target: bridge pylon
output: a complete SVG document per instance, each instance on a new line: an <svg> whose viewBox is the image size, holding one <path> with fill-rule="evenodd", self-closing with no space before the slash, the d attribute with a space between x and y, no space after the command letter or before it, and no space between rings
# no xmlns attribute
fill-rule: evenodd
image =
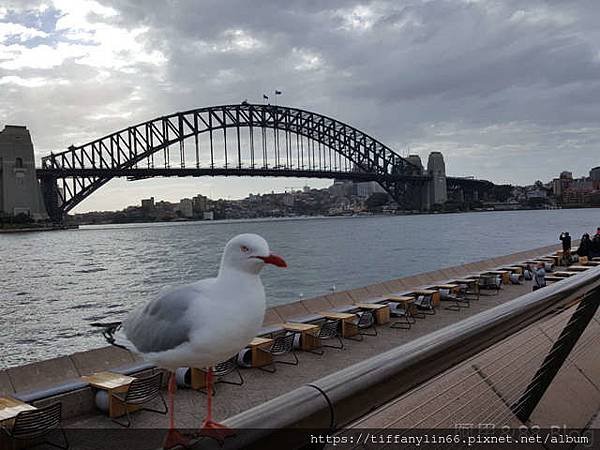
<svg viewBox="0 0 600 450"><path fill-rule="evenodd" d="M40 179L40 182L43 199L47 213L51 220L55 223L63 223L65 215L60 206L60 197L57 182L57 178L53 176L45 176Z"/></svg>

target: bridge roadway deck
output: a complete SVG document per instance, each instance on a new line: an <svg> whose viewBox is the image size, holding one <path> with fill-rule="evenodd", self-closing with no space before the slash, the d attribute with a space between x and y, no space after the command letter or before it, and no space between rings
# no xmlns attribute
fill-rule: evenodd
<svg viewBox="0 0 600 450"><path fill-rule="evenodd" d="M444 302L435 315L417 321L410 330L392 329L386 325L378 327L378 336L372 337L366 336L362 343L346 339L342 350L327 348L322 356L306 352L298 352L299 366L277 365L277 372L273 374L266 373L257 369L242 369L241 372L245 382L243 387L218 383L216 396L213 403L216 420L225 419L312 381L366 359L409 341L515 298L531 291L533 285L528 280L521 285L505 286L498 295L483 291L480 300L471 302L471 307L463 309L459 312L444 309ZM197 428L203 418L206 405L206 395L197 391L179 388L175 398L177 426L181 428ZM65 426L69 428L121 428L101 413L66 421ZM133 414L133 428L167 428L169 417L146 412Z"/></svg>

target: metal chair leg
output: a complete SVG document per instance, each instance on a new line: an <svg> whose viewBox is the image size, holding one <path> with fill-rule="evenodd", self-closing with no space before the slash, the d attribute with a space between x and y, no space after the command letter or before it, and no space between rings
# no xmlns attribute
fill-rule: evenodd
<svg viewBox="0 0 600 450"><path fill-rule="evenodd" d="M64 445L61 445L57 443L52 442L46 439L43 441L31 447L27 447L27 448L31 448L44 444L48 445L52 447L57 448L64 450L65 450L69 449L70 445L70 444L67 437L65 432L61 425L56 429L60 430L62 437L63 442L64 440ZM21 447L17 445L17 447L13 446L12 448L21 448Z"/></svg>
<svg viewBox="0 0 600 450"><path fill-rule="evenodd" d="M256 367L260 370L271 374L275 373L277 369L275 363L275 361L272 361L270 364L263 366ZM272 370L268 368L272 366Z"/></svg>
<svg viewBox="0 0 600 450"><path fill-rule="evenodd" d="M219 383L234 385L240 386L244 384L244 381L239 370L240 369L236 369L237 374L239 379L240 380L236 382L234 381L229 381L224 379L220 379L216 382Z"/></svg>
<svg viewBox="0 0 600 450"><path fill-rule="evenodd" d="M412 325L411 321L407 315L400 317L397 321L396 321L391 324L389 328L402 329L410 329ZM404 324L402 321L403 318L406 322Z"/></svg>
<svg viewBox="0 0 600 450"><path fill-rule="evenodd" d="M158 413L164 415L168 414L168 407L166 403L162 394L159 394L159 397L163 405L163 409L161 410L150 408L145 407L140 409L146 411Z"/></svg>
<svg viewBox="0 0 600 450"><path fill-rule="evenodd" d="M360 332L360 329L357 335L353 336L346 337L346 339L349 339L354 341L361 342L364 340L363 333Z"/></svg>
<svg viewBox="0 0 600 450"><path fill-rule="evenodd" d="M373 324L365 330L369 330L371 328L373 329L373 333L371 333L367 331L360 333L362 335L370 336L374 337L378 335L378 332L374 321Z"/></svg>
<svg viewBox="0 0 600 450"><path fill-rule="evenodd" d="M124 423L120 421L115 418L112 419L113 422L116 423L121 426L126 428L130 428L131 424L131 420L128 408L127 409L127 405L125 405L125 409L127 421L127 423Z"/></svg>
<svg viewBox="0 0 600 450"><path fill-rule="evenodd" d="M273 362L283 364L289 365L293 365L297 366L299 364L299 360L295 351L292 350L290 353L292 354L295 360L296 361L283 361L277 360Z"/></svg>

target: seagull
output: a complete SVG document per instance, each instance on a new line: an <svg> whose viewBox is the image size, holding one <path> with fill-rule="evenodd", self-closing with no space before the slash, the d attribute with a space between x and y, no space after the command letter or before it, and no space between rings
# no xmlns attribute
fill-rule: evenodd
<svg viewBox="0 0 600 450"><path fill-rule="evenodd" d="M176 386L175 370L179 367L189 367L206 368L207 410L205 419L201 425L201 435L222 437L233 433L230 429L212 419L212 367L238 353L257 335L262 325L266 306L264 289L259 275L266 263L283 268L288 266L282 257L272 254L264 238L255 234L241 234L231 239L225 246L217 276L177 287L161 290L157 297L131 312L122 323L91 324L97 326L105 326L104 335L109 343L127 349L159 367L170 371L168 388L170 407L170 423L165 448L187 443L185 439L175 428L173 403Z"/></svg>

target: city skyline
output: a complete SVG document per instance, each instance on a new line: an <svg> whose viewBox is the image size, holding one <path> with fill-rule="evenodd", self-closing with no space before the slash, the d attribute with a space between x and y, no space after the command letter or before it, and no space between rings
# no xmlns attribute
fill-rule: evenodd
<svg viewBox="0 0 600 450"><path fill-rule="evenodd" d="M498 206L503 209L502 203L506 206L515 206L518 201L526 208L539 206L541 205L524 204L532 200L542 200L542 204L567 207L582 206L598 206L600 198L600 166L591 168L586 175L580 176L569 171L564 171L549 180L537 180L527 185L495 185L496 192L482 204ZM386 192L377 182L359 182L348 180L337 180L328 183L323 180L316 180L327 184L323 187L318 187L307 184L294 186L286 186L283 190L277 191L273 189L268 192L251 192L237 198L217 198L197 192L185 197L177 199L152 196L140 199L135 204L129 203L123 208L112 210L93 210L73 213L76 215L90 213L116 213L145 206L151 202L153 208L155 203L169 204L175 210L185 202L189 202L191 206L199 198L212 203L224 201L230 203L240 202L255 199L262 196L269 197L278 197L287 195L304 194L317 191L327 191L339 200L342 191L355 200L359 199L360 205L345 203L334 205L339 208L342 204L347 208L353 207L356 212L364 211L364 202L373 194ZM451 208L457 208L456 198L448 198ZM393 199L388 196L388 204L393 204ZM444 205L445 200L437 206ZM203 209L212 212L211 208Z"/></svg>
<svg viewBox="0 0 600 450"><path fill-rule="evenodd" d="M600 135L595 116L600 98L596 74L600 65L595 17L599 6L593 3L568 4L541 2L437 2L435 7L427 2L328 2L326 6L299 2L284 4L263 2L261 6L234 3L194 4L182 9L169 9L161 2L56 2L8 1L0 9L0 101L0 124L23 124L31 130L37 159L53 150L62 150L72 144L81 144L127 126L179 110L241 101L262 102L262 96L280 90L277 102L333 116L376 137L401 154L416 153L423 158L431 151L443 152L449 176L472 175L498 183L529 184L538 179L547 180L566 169L581 177L600 162L596 158ZM115 210L154 194L173 200L199 192L222 198L240 198L251 192L268 192L302 184L325 188L330 180L294 179L187 178L182 180L160 179L136 181L113 180L74 210Z"/></svg>

